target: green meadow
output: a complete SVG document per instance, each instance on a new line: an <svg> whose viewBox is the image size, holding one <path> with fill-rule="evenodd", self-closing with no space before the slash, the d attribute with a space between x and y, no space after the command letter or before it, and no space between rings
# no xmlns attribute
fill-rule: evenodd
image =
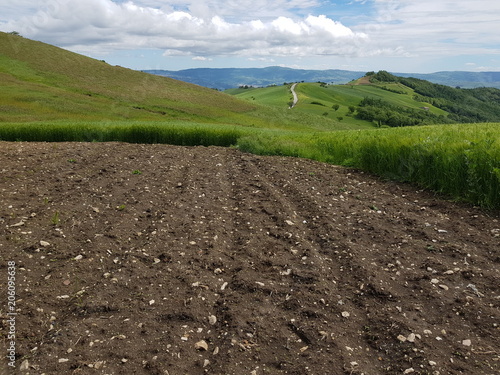
<svg viewBox="0 0 500 375"><path fill-rule="evenodd" d="M427 107L430 113L446 116L446 112L428 102L415 100L414 90L397 82L380 83L376 85L325 85L318 83L300 83L296 88L300 101L294 109L287 109L292 98L289 84L260 89L255 88L237 89L224 93L174 80L114 66L54 47L17 36L0 33L0 141L103 142L162 143L191 146L197 145L233 147L256 154L301 157L365 170L387 178L408 182L440 193L452 199L469 202L490 209L500 209L500 123L454 124L389 128L378 128L376 122L357 118L352 110L366 97L417 110Z"/></svg>

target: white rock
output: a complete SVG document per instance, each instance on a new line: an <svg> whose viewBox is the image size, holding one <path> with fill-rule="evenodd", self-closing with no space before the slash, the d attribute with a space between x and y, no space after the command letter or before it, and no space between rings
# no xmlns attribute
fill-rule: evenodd
<svg viewBox="0 0 500 375"><path fill-rule="evenodd" d="M398 335L397 338L399 341L404 342L408 339L406 337L402 335Z"/></svg>
<svg viewBox="0 0 500 375"><path fill-rule="evenodd" d="M195 349L200 350L208 351L208 345L206 341L204 340L198 341L200 342L195 343Z"/></svg>
<svg viewBox="0 0 500 375"><path fill-rule="evenodd" d="M25 371L29 370L29 364L28 360L24 360L21 364L20 369L20 371Z"/></svg>
<svg viewBox="0 0 500 375"><path fill-rule="evenodd" d="M439 282L439 280L437 279L432 279L431 282L433 284L438 284Z"/></svg>
<svg viewBox="0 0 500 375"><path fill-rule="evenodd" d="M444 284L440 284L439 287L444 290L446 291L450 289L449 288L448 286Z"/></svg>
<svg viewBox="0 0 500 375"><path fill-rule="evenodd" d="M462 345L467 346L471 346L471 340L469 339L464 340L462 341Z"/></svg>
<svg viewBox="0 0 500 375"><path fill-rule="evenodd" d="M406 339L408 339L406 340L412 343L415 342L416 336L414 333L410 333Z"/></svg>
<svg viewBox="0 0 500 375"><path fill-rule="evenodd" d="M83 259L82 258L84 257L81 255L79 255L74 258L76 261Z"/></svg>
<svg viewBox="0 0 500 375"><path fill-rule="evenodd" d="M413 373L416 371L412 368L410 368L406 369L403 373L404 374L408 374Z"/></svg>
<svg viewBox="0 0 500 375"><path fill-rule="evenodd" d="M57 361L60 363L64 363L69 361L70 360L65 358L61 358Z"/></svg>
<svg viewBox="0 0 500 375"><path fill-rule="evenodd" d="M40 240L40 245L44 247L46 247L50 246L50 243L42 240L41 242Z"/></svg>
<svg viewBox="0 0 500 375"><path fill-rule="evenodd" d="M210 315L208 319L209 320L209 324L211 325L215 325L217 321L217 320L216 316L212 315Z"/></svg>
<svg viewBox="0 0 500 375"><path fill-rule="evenodd" d="M220 290L223 290L221 291L225 290L226 286L227 288L228 282L224 282L221 287Z"/></svg>
<svg viewBox="0 0 500 375"><path fill-rule="evenodd" d="M432 366L436 366L437 364L437 363L433 361L429 361L429 365Z"/></svg>
<svg viewBox="0 0 500 375"><path fill-rule="evenodd" d="M350 313L346 311L345 311L341 313L342 315L342 317L346 318L350 317Z"/></svg>
<svg viewBox="0 0 500 375"><path fill-rule="evenodd" d="M207 359L205 359L203 364L203 368L207 367L210 363L211 362Z"/></svg>

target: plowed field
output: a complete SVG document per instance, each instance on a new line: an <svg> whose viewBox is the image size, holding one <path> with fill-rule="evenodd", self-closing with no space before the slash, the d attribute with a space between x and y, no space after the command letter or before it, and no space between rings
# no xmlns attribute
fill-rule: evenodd
<svg viewBox="0 0 500 375"><path fill-rule="evenodd" d="M253 156L229 148L101 143L12 143L0 143L0 267L2 359L0 373L43 374L210 374L225 375L298 374L500 374L500 215L447 201L408 185L383 181L358 171L301 159ZM7 275L15 268L15 311L8 302ZM15 371L7 357L12 332L15 336Z"/></svg>

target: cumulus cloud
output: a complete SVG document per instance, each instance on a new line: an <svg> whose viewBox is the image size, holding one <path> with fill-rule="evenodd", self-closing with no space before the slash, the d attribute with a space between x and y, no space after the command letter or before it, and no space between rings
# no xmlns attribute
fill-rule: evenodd
<svg viewBox="0 0 500 375"><path fill-rule="evenodd" d="M350 17L351 22L348 26L327 12L318 12L327 3L322 0L222 0L49 0L3 0L0 22L0 30L20 32L24 36L92 55L110 53L120 50L155 49L163 51L163 56L186 56L197 59L221 56L242 56L247 59L269 59L292 56L296 57L323 56L364 57L369 61L381 57L412 58L465 55L500 55L500 33L494 32L498 27L500 2L489 0L351 0L350 5L357 11L363 7L359 17Z"/></svg>
<svg viewBox="0 0 500 375"><path fill-rule="evenodd" d="M155 1L130 1L119 3L108 0L52 0L47 7L40 9L34 14L3 25L3 29L9 28L15 30L28 37L45 41L71 49L99 49L103 50L149 48L164 49L167 55L215 56L220 55L255 55L259 56L280 55L337 55L353 52L352 47L353 42L360 43L367 39L367 35L352 30L338 22L325 16L307 16L302 18L281 16L271 19L228 20L211 12L191 11L198 2L188 3L183 10L175 8L173 4L160 8L152 6ZM284 6L313 5L316 1L279 0L270 7ZM265 4L270 5L267 1L254 1L241 0L233 2L255 9ZM223 13L230 14L230 8Z"/></svg>

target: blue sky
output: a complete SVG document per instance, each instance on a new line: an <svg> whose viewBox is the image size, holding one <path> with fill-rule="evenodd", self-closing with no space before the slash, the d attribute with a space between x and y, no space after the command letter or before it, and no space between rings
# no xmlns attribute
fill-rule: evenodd
<svg viewBox="0 0 500 375"><path fill-rule="evenodd" d="M358 0L336 1L310 0L190 0L0 0L0 31L19 31L23 36L48 43L111 63L135 69L159 69L176 70L200 67L262 67L275 65L306 69L341 69L361 71L384 70L395 72L425 73L448 70L483 71L500 71L500 0Z"/></svg>

